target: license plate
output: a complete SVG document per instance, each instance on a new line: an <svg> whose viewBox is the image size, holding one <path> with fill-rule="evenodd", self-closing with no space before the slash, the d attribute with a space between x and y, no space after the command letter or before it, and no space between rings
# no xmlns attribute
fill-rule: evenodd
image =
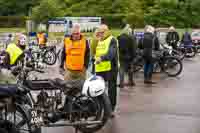
<svg viewBox="0 0 200 133"><path fill-rule="evenodd" d="M38 111L34 110L32 110L31 113L31 124L39 124L43 123L43 119L39 113L38 115Z"/></svg>

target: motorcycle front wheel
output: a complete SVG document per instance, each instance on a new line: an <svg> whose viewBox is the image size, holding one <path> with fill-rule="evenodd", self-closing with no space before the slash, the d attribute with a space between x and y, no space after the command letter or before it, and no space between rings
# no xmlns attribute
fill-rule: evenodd
<svg viewBox="0 0 200 133"><path fill-rule="evenodd" d="M166 57L164 60L163 64L162 68L163 66L163 71L170 77L175 77L181 74L181 73L183 69L183 65L180 59L179 59L175 57Z"/></svg>
<svg viewBox="0 0 200 133"><path fill-rule="evenodd" d="M87 121L90 122L97 121L101 121L101 123L97 124L84 125L76 126L74 127L83 133L91 133L96 132L101 129L103 128L103 127L106 123L110 117L111 111L111 107L110 102L107 95L105 94L104 94L101 96L89 99L84 101L80 101L79 105L81 105L84 109L84 105L86 107L83 112L84 112L84 117L80 118L82 122L83 121Z"/></svg>

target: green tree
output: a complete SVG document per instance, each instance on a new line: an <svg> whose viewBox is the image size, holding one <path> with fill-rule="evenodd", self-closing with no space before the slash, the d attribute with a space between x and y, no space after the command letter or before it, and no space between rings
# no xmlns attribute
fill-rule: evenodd
<svg viewBox="0 0 200 133"><path fill-rule="evenodd" d="M31 7L35 6L38 2L40 0L19 0L21 1L15 0L0 0L0 16L13 16L20 15L24 16L28 15L28 11L29 11Z"/></svg>
<svg viewBox="0 0 200 133"><path fill-rule="evenodd" d="M46 24L48 21L48 20L53 18L60 17L64 16L64 13L61 1L57 0L42 0L39 5L35 6L32 11L32 19L34 20L38 23L42 23Z"/></svg>

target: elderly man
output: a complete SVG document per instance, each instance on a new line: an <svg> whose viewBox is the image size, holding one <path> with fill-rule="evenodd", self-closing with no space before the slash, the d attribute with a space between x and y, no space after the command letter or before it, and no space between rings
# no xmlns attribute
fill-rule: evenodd
<svg viewBox="0 0 200 133"><path fill-rule="evenodd" d="M169 46L172 46L173 49L177 49L177 44L180 38L179 39L179 34L178 34L173 26L172 25L169 29L169 31L166 38L166 41Z"/></svg>
<svg viewBox="0 0 200 133"><path fill-rule="evenodd" d="M112 105L112 109L114 113L117 101L117 82L118 64L118 48L117 39L114 38L111 33L108 27L109 26L102 24L97 31L96 35L98 40L97 43L95 52L95 70L96 74L104 78L108 83L108 94ZM114 116L114 115L115 114L111 115Z"/></svg>
<svg viewBox="0 0 200 133"><path fill-rule="evenodd" d="M133 65L136 54L136 40L132 33L132 28L131 30L130 25L127 24L125 28L123 30L119 37L118 35L119 48L119 52L120 70L120 88L123 88L125 84L124 83L124 78L126 73L128 73L129 81L128 86L133 87L135 84L133 77Z"/></svg>
<svg viewBox="0 0 200 133"><path fill-rule="evenodd" d="M89 54L90 56L89 47L89 43L86 39L81 33L80 26L79 24L75 24L72 29L72 32L70 36L66 36L64 40L64 46L61 59L61 63L60 67L61 69L65 69L65 74L64 76L65 80L81 79L85 79L86 77L86 70L88 66L89 62Z"/></svg>
<svg viewBox="0 0 200 133"><path fill-rule="evenodd" d="M154 58L153 54L154 52L153 53L154 50L157 51L159 50L159 45L158 38L157 40L154 33L155 31L154 27L153 27L149 25L148 24L145 28L144 38L140 41L139 48L143 49L143 55L145 63L144 68L144 83L147 84L155 84L155 82L152 82L152 77Z"/></svg>

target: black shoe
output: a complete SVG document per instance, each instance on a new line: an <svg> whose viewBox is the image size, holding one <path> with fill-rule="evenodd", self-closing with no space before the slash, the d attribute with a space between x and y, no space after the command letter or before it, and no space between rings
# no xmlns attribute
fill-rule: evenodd
<svg viewBox="0 0 200 133"><path fill-rule="evenodd" d="M119 86L120 88L124 88L124 84L120 84Z"/></svg>
<svg viewBox="0 0 200 133"><path fill-rule="evenodd" d="M150 80L146 80L145 79L144 84L155 84L157 83Z"/></svg>
<svg viewBox="0 0 200 133"><path fill-rule="evenodd" d="M137 85L134 83L136 82L131 82L127 84L129 85L128 86L132 87Z"/></svg>
<svg viewBox="0 0 200 133"><path fill-rule="evenodd" d="M110 116L111 119L115 118L115 113L113 111Z"/></svg>

